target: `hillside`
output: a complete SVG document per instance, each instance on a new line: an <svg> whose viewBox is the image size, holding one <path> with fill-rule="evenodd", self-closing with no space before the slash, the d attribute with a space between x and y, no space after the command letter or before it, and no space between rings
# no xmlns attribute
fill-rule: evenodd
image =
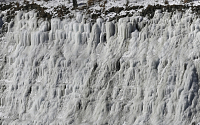
<svg viewBox="0 0 200 125"><path fill-rule="evenodd" d="M196 125L200 124L200 107L199 88L200 84L199 80L200 70L199 60L200 54L200 18L199 20L200 8L198 1L186 3L174 0L170 0L167 4L160 0L156 1L130 1L127 5L125 1L108 1L101 7L98 3L88 7L85 1L78 1L78 8L73 8L72 4L67 1L36 1L35 3L26 1L22 2L3 2L0 6L0 70L0 120L1 124L39 125L43 124L54 125L168 125Z"/></svg>

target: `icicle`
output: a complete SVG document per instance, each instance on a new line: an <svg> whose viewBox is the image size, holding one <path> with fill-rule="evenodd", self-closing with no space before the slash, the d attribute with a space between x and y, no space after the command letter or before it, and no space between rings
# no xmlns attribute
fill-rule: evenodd
<svg viewBox="0 0 200 125"><path fill-rule="evenodd" d="M51 19L51 30L54 32L59 29L61 28L60 19L54 18L55 19Z"/></svg>
<svg viewBox="0 0 200 125"><path fill-rule="evenodd" d="M82 17L83 17L81 13L77 13L76 17L76 21L79 23L83 22L82 21Z"/></svg>
<svg viewBox="0 0 200 125"><path fill-rule="evenodd" d="M85 24L84 25L84 32L90 33L91 31L91 24L89 23Z"/></svg>
<svg viewBox="0 0 200 125"><path fill-rule="evenodd" d="M97 21L96 21L100 29L102 29L103 18L102 20L102 18L98 18Z"/></svg>
<svg viewBox="0 0 200 125"><path fill-rule="evenodd" d="M92 41L92 43L94 46L98 46L97 45L100 41L100 34L101 32L99 26L96 24L94 24L92 28L92 31L90 37Z"/></svg>
<svg viewBox="0 0 200 125"><path fill-rule="evenodd" d="M45 32L49 30L50 29L50 25L48 21L45 21L41 23L40 27L40 31Z"/></svg>
<svg viewBox="0 0 200 125"><path fill-rule="evenodd" d="M115 25L111 22L106 22L106 40L108 41L110 37L114 35L115 33Z"/></svg>

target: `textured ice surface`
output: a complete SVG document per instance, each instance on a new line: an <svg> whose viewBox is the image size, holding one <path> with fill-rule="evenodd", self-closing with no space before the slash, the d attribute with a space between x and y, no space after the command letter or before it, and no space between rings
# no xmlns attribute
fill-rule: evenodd
<svg viewBox="0 0 200 125"><path fill-rule="evenodd" d="M107 124L114 125L120 125L124 124L131 125L167 125L172 124L183 125L187 125L200 122L199 87L200 63L199 64L200 48L200 20L195 16L188 14L176 13L172 15L169 13L160 13L157 11L154 18L150 20L137 16L123 18L116 22L105 22L99 18L95 24L85 23L82 19L83 15L77 15L76 20L67 20L53 19L49 22L36 19L36 14L32 12L27 13L19 12L14 21L14 25L10 25L9 30L1 39L0 60L0 116L2 124L53 124L72 124L76 125L80 124L84 125L89 124L103 125Z"/></svg>

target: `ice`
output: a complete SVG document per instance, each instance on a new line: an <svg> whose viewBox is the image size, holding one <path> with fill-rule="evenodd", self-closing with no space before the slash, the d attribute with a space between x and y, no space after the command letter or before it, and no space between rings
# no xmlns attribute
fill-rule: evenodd
<svg viewBox="0 0 200 125"><path fill-rule="evenodd" d="M99 26L97 26L99 25L95 23L92 27L92 30L90 36L90 43L88 44L91 44L91 47L96 47L97 45L100 41L100 35L101 31Z"/></svg>
<svg viewBox="0 0 200 125"><path fill-rule="evenodd" d="M51 29L54 33L57 29L61 29L62 26L60 20L61 19L55 18L51 20Z"/></svg>
<svg viewBox="0 0 200 125"><path fill-rule="evenodd" d="M115 31L115 25L111 22L106 22L106 40L108 41L110 37L114 35Z"/></svg>
<svg viewBox="0 0 200 125"><path fill-rule="evenodd" d="M79 24L80 23L82 22L82 14L81 13L77 13L76 20Z"/></svg>
<svg viewBox="0 0 200 125"><path fill-rule="evenodd" d="M177 12L172 14L167 12L156 11L155 15L152 19L148 19L137 14L131 17L120 18L119 21L104 21L101 17L92 23L84 21L85 16L78 13L74 19L62 19L54 18L50 20L43 20L37 19L35 11L27 12L20 11L15 18L10 24L8 32L1 38L0 66L1 70L0 81L0 116L2 124L99 124L117 124L138 125L151 124L155 125L166 124L176 124L180 125L185 124L189 125L193 123L197 124L200 122L199 105L199 77L200 73L199 54L199 34L199 26L200 22L198 18L188 12L184 13Z"/></svg>
<svg viewBox="0 0 200 125"><path fill-rule="evenodd" d="M43 21L45 22L42 22L40 27L40 31L44 32L49 31L50 27L50 25L48 21Z"/></svg>

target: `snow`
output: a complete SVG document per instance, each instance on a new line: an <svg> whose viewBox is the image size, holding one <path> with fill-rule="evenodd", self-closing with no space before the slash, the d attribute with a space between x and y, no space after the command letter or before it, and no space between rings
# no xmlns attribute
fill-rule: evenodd
<svg viewBox="0 0 200 125"><path fill-rule="evenodd" d="M168 4L165 4L165 0L129 0L128 3L129 6L141 6L145 8L149 5L158 5L156 4L163 5L189 5L196 6L200 5L200 2L197 0L193 0L192 2L184 3L183 0L167 0L168 2ZM56 15L55 8L60 6L63 5L67 8L69 8L69 9L71 13L76 15L76 10L71 9L73 8L73 6L72 1L64 0L51 0L46 2L42 0L37 0L33 2L43 7L48 8L44 11L55 15ZM89 9L93 11L101 11L105 9L106 10L108 10L113 7L121 7L125 8L127 3L127 0L109 0L105 3L105 7L104 5L104 1L94 3L96 4L89 7ZM84 5L87 5L87 0L77 0L77 3L80 7ZM119 14L122 15L126 15L126 13L130 13L134 10L129 10L131 11L123 11ZM109 17L113 18L114 17L116 13L109 13ZM3 2L1 3L8 3L14 1L12 0L7 0ZM23 1L15 0L14 2L18 1L21 4L19 5L24 5L24 3ZM26 0L30 3L32 3L32 0ZM142 11L140 10L142 9L138 10L136 11Z"/></svg>
<svg viewBox="0 0 200 125"><path fill-rule="evenodd" d="M167 124L189 125L193 123L200 124L199 103L199 80L200 70L199 59L200 21L198 17L189 10L184 13L178 12L170 13L157 10L153 18L149 19L141 17L135 10L132 17L126 17L111 21L105 18L99 18L93 22L86 21L87 16L76 10L70 10L76 16L71 19L67 19L52 18L50 21L37 18L37 14L33 11L27 12L19 11L12 22L8 22L8 30L5 34L1 34L0 45L0 118L1 124L78 124L82 125L91 124L116 124L137 125L152 124L154 125ZM162 0L131 0L130 4L146 6L149 4L164 4ZM36 1L39 5L48 7L50 12L51 6L57 6L63 4L70 7L67 1L50 1L47 3L43 1ZM125 1L109 1L106 5L106 9L115 6L124 7ZM184 4L177 0L169 0L169 4ZM115 13L109 13L108 18L116 17ZM121 11L120 15L125 15L129 11ZM99 9L99 5L94 5L93 9ZM0 28L1 24L5 20L0 17ZM193 1L194 5L198 5L199 1ZM77 3L82 3L87 2L82 0Z"/></svg>
<svg viewBox="0 0 200 125"><path fill-rule="evenodd" d="M117 21L105 22L102 18L97 19L94 24L85 22L81 13L77 13L76 18L69 20L61 20L57 18L53 18L50 22L37 20L34 12L18 12L13 25L1 41L1 54L2 58L1 63L2 68L1 75L2 83L0 87L1 104L0 115L3 124L105 124L188 124L200 122L199 110L199 82L198 78L200 71L198 62L199 58L199 34L199 19L188 11L181 16L179 12L176 13L169 19L170 14L166 12L156 11L154 17L150 20L137 15L137 13L131 17L122 18ZM144 22L148 22L148 25L143 25ZM189 19L193 19L192 23ZM141 27L139 31L137 27Z"/></svg>

